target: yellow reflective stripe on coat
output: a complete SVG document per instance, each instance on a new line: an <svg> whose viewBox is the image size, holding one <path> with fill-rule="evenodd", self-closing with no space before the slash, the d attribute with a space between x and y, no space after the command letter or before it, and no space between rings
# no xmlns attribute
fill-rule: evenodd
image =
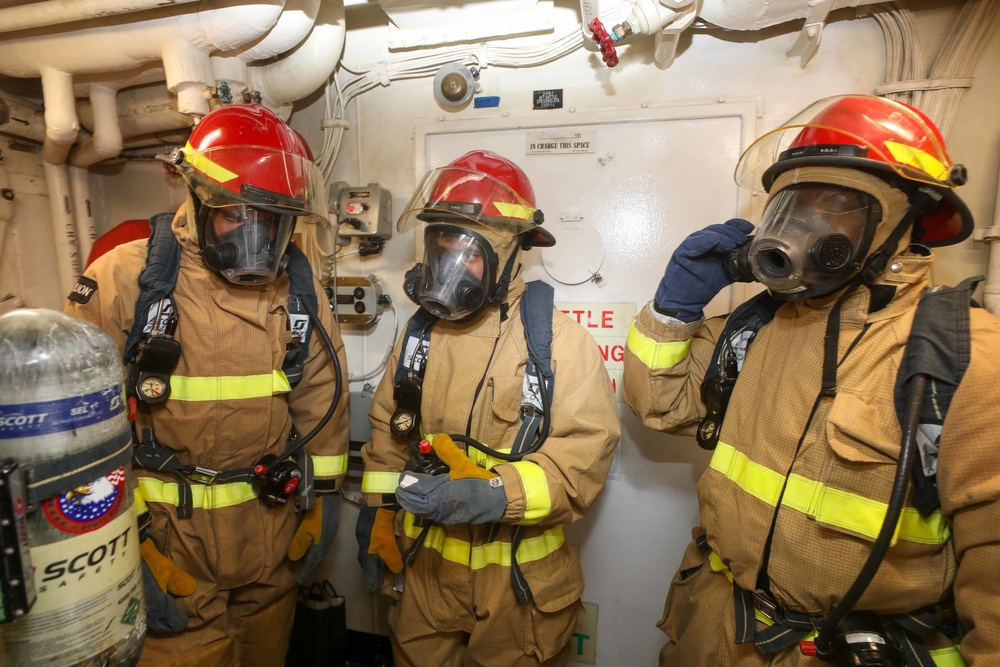
<svg viewBox="0 0 1000 667"><path fill-rule="evenodd" d="M653 370L657 370L671 368L687 357L691 341L659 342L639 332L633 321L630 327L626 345L644 365Z"/></svg>
<svg viewBox="0 0 1000 667"><path fill-rule="evenodd" d="M382 472L364 471L362 478L362 493L372 493L393 494L397 489L400 477L402 473L398 472Z"/></svg>
<svg viewBox="0 0 1000 667"><path fill-rule="evenodd" d="M474 570L481 569L490 565L511 566L511 542L498 540L481 545L474 546L468 541L446 535L445 530L438 526L430 526L422 547L436 550L446 560L466 566ZM523 564L542 559L558 550L565 542L562 526L556 526L535 537L522 539L517 552L517 562ZM417 539L423 529L414 525L414 516L406 511L404 519L404 533L412 539Z"/></svg>
<svg viewBox="0 0 1000 667"><path fill-rule="evenodd" d="M822 522L854 531L874 539L880 531L888 505L875 500L829 487L792 473L788 479L788 483L782 503ZM898 539L925 544L937 545L946 542L951 531L939 510L925 518L914 508L904 507L891 543L895 544Z"/></svg>
<svg viewBox="0 0 1000 667"><path fill-rule="evenodd" d="M267 374L244 376L196 377L173 375L170 379L171 388L170 399L182 401L222 401L266 397L290 391L291 387L287 377L280 369Z"/></svg>
<svg viewBox="0 0 1000 667"><path fill-rule="evenodd" d="M146 503L142 492L139 487L134 487L134 498L133 502L136 514L140 515L148 511L148 507Z"/></svg>
<svg viewBox="0 0 1000 667"><path fill-rule="evenodd" d="M331 477L346 474L348 462L348 455L323 456L311 455L311 459L313 466L313 474L320 477Z"/></svg>
<svg viewBox="0 0 1000 667"><path fill-rule="evenodd" d="M551 499L545 474L541 467L529 461L518 461L509 463L520 476L525 495L525 512L524 517L519 523L523 525L535 525L548 516L551 510Z"/></svg>
<svg viewBox="0 0 1000 667"><path fill-rule="evenodd" d="M252 500L257 497L249 483L243 482L208 485L196 483L190 484L193 501L193 507L197 509L215 509L234 506ZM147 477L138 477L138 486L147 503L162 503L179 506L179 497L178 482L168 483L155 478Z"/></svg>
<svg viewBox="0 0 1000 667"><path fill-rule="evenodd" d="M856 494L826 486L822 483L794 474L789 476L783 498L782 493L786 480L781 474L753 461L730 445L719 442L709 466L724 475L747 493L776 508L780 497L782 505L803 513L821 523L840 527L873 538L877 535L885 516L887 504ZM903 511L894 538L924 544L944 544L950 536L950 529L939 510L926 518L913 508L907 507Z"/></svg>
<svg viewBox="0 0 1000 667"><path fill-rule="evenodd" d="M960 654L959 647L955 644L954 646L937 649L929 649L931 657L937 667L965 667L965 663Z"/></svg>
<svg viewBox="0 0 1000 667"><path fill-rule="evenodd" d="M466 449L466 455L476 464L491 471L496 465L506 463L506 461L492 457L477 449L470 447ZM512 448L494 450L500 453L509 454Z"/></svg>

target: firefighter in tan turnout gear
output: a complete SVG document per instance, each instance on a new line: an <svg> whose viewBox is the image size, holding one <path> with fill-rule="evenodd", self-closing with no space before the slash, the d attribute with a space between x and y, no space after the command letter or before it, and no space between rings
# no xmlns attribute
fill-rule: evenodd
<svg viewBox="0 0 1000 667"><path fill-rule="evenodd" d="M660 665L929 665L1000 665L1000 462L995 443L996 378L1000 372L1000 322L982 309L969 307L972 281L955 290L930 290L932 247L958 243L972 232L972 216L953 190L965 181L964 169L950 161L938 129L920 111L887 99L860 95L823 99L747 149L735 174L741 186L762 187L770 194L756 234L743 219L710 226L689 236L674 252L654 300L633 320L623 372L625 399L649 428L694 436L713 456L698 484L700 524L673 580L659 627L670 638L660 653ZM724 318L703 319L702 307L733 279L761 281L768 290ZM917 306L940 304L950 293L955 304L945 316L917 317ZM933 356L938 353L945 372L909 369ZM921 348L920 343L948 339L955 343Z"/></svg>
<svg viewBox="0 0 1000 667"><path fill-rule="evenodd" d="M560 665L567 663L570 637L584 610L580 601L584 585L578 549L564 540L563 525L582 518L602 488L621 432L610 380L595 344L584 329L553 308L551 287L520 278L519 250L555 243L541 222L530 183L519 167L491 151L473 151L427 174L400 220L400 229L424 222L424 259L407 274L406 293L421 305L395 349L387 372L377 390L370 416L374 430L362 451L365 467L363 486L368 507L362 509L357 528L366 588L394 596L389 628L396 664L430 667Z"/></svg>
<svg viewBox="0 0 1000 667"><path fill-rule="evenodd" d="M288 242L298 216L328 216L322 178L301 138L274 114L260 105L228 105L212 111L195 127L186 147L170 157L190 187L188 202L175 213L153 218L151 239L122 244L93 263L73 290L66 311L101 326L117 344L127 365L129 395L136 399L135 431L136 501L149 507L142 545L149 628L141 665L282 665L287 647L298 588L328 553L336 528L340 482L346 470L348 436L345 401L338 401L348 380L343 346L326 298L300 251Z"/></svg>

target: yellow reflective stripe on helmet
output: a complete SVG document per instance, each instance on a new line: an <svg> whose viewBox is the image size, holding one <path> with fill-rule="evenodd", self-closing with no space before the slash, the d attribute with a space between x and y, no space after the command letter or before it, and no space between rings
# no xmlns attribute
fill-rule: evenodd
<svg viewBox="0 0 1000 667"><path fill-rule="evenodd" d="M268 374L237 376L203 377L171 376L171 388L170 399L182 401L216 401L258 398L289 392L291 387L285 374L279 369Z"/></svg>
<svg viewBox="0 0 1000 667"><path fill-rule="evenodd" d="M822 523L838 526L867 536L873 539L877 536L884 520L888 504L855 494L832 488L792 473L789 477L782 503L807 515ZM924 544L937 545L946 543L951 531L939 510L925 518L914 508L904 507L891 543L895 544L898 539Z"/></svg>
<svg viewBox="0 0 1000 667"><path fill-rule="evenodd" d="M965 663L960 654L959 648L956 644L952 646L936 649L928 649L934 664L938 667L965 667Z"/></svg>
<svg viewBox="0 0 1000 667"><path fill-rule="evenodd" d="M717 446L710 463L710 467L720 472L748 493L772 506L776 507L784 484L784 479L782 475L750 460L745 454L738 452L731 446L720 441Z"/></svg>
<svg viewBox="0 0 1000 667"><path fill-rule="evenodd" d="M903 164L919 170L929 175L937 181L947 181L949 177L949 171L936 157L916 147L892 141L885 141L884 144L894 159Z"/></svg>
<svg viewBox="0 0 1000 667"><path fill-rule="evenodd" d="M776 508L780 497L782 505L803 513L821 523L840 527L873 538L877 535L885 516L887 505L860 495L833 488L795 474L789 476L783 498L781 493L786 481L781 474L752 461L727 443L719 442L709 466L721 473L751 495ZM925 519L915 508L904 507L893 542L898 538L912 542L935 545L945 543L950 535L950 529L939 510Z"/></svg>
<svg viewBox="0 0 1000 667"><path fill-rule="evenodd" d="M481 545L474 546L468 541L446 535L445 530L437 526L430 526L422 547L436 550L446 560L467 566L472 570L482 569L489 565L511 566L511 542L498 540ZM523 564L542 559L558 550L565 542L562 526L556 526L537 536L523 539L519 546L517 553L518 564ZM416 539L424 529L414 526L414 516L406 511L404 519L404 533L412 539Z"/></svg>
<svg viewBox="0 0 1000 667"><path fill-rule="evenodd" d="M492 203L504 217L526 220L532 220L536 209L520 204L496 201Z"/></svg>
<svg viewBox="0 0 1000 667"><path fill-rule="evenodd" d="M639 332L633 320L627 339L627 348L651 370L655 370L671 368L687 357L691 341L659 342Z"/></svg>
<svg viewBox="0 0 1000 667"><path fill-rule="evenodd" d="M190 485L193 501L193 507L203 509L215 509L234 506L244 503L257 497L249 483L243 482L208 485L195 483ZM138 477L138 484L147 502L152 503L156 502L169 504L175 506L179 505L178 483L168 483L155 478L147 477Z"/></svg>
<svg viewBox="0 0 1000 667"><path fill-rule="evenodd" d="M362 478L362 493L375 493L390 494L395 493L402 473L398 472L380 472L364 471Z"/></svg>
<svg viewBox="0 0 1000 667"><path fill-rule="evenodd" d="M209 159L202 153L197 152L188 142L185 147L185 160L194 168L218 182L224 183L237 178L236 174Z"/></svg>
<svg viewBox="0 0 1000 667"><path fill-rule="evenodd" d="M526 525L536 524L548 516L551 510L551 499L545 474L541 467L531 461L517 461L510 464L520 476L525 494L525 515L519 524Z"/></svg>
<svg viewBox="0 0 1000 667"><path fill-rule="evenodd" d="M337 476L345 474L347 470L348 460L348 455L323 456L311 455L311 459L313 464L313 471L316 476L325 477Z"/></svg>

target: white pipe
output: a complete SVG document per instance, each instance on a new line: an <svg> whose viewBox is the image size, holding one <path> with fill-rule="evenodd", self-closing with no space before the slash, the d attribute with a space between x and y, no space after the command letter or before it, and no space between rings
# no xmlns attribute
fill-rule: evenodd
<svg viewBox="0 0 1000 667"><path fill-rule="evenodd" d="M261 93L265 104L270 108L290 107L291 103L303 98L324 85L335 69L343 52L346 34L345 11L342 0L323 0L315 24L303 43L280 59L265 65L250 65L249 72L251 85Z"/></svg>
<svg viewBox="0 0 1000 667"><path fill-rule="evenodd" d="M307 38L316 20L319 10L321 0L286 0L283 12L274 26L263 38L242 48L236 52L213 55L211 61L216 81L228 83L234 94L238 94L248 87L249 79L247 70L248 64L254 61L266 60L285 53L294 48Z"/></svg>
<svg viewBox="0 0 1000 667"><path fill-rule="evenodd" d="M163 83L162 70L160 70L159 85L143 86L120 91L117 96L117 117L121 135L125 139L141 136L190 128L194 121L192 117L177 111L176 97L168 91ZM92 132L94 128L94 110L90 102L84 101L77 104L77 110L81 125Z"/></svg>
<svg viewBox="0 0 1000 667"><path fill-rule="evenodd" d="M111 88L95 85L91 85L90 90L91 107L94 115L93 136L73 149L70 159L71 164L75 167L85 168L100 161L117 155L122 149L122 133L119 126L118 115L117 92ZM77 239L82 239L84 234L80 234Z"/></svg>
<svg viewBox="0 0 1000 667"><path fill-rule="evenodd" d="M166 76L161 62L149 62L140 65L130 70L116 72L112 75L107 73L97 74L81 74L74 77L74 91L77 98L89 97L91 85L98 85L118 91L128 88L150 84L163 84ZM87 128L86 120L81 116L81 123Z"/></svg>
<svg viewBox="0 0 1000 667"><path fill-rule="evenodd" d="M69 291L80 272L80 262L76 244L75 222L72 213L67 168L65 164L55 164L42 160L49 198L49 207L53 233L53 238L56 250L57 270L61 288Z"/></svg>
<svg viewBox="0 0 1000 667"><path fill-rule="evenodd" d="M178 94L180 111L187 113L208 113L205 89L214 86L208 52L234 50L263 36L274 24L282 10L282 0L257 0L250 4L236 4L223 0L203 0L200 11L187 11L187 6L173 7L157 13L157 17L141 21L127 21L119 17L104 25L95 26L91 23L79 30L44 34L35 33L3 40L0 44L0 73L23 78L39 76L42 69L51 69L75 74L116 72L131 69L145 62L163 60L168 89Z"/></svg>
<svg viewBox="0 0 1000 667"><path fill-rule="evenodd" d="M3 255L4 244L6 237L7 226L12 216L13 205L12 204L13 192L10 187L10 179L7 170L3 165L2 153L0 155L0 261L2 261Z"/></svg>
<svg viewBox="0 0 1000 667"><path fill-rule="evenodd" d="M42 111L5 97L0 100L0 133L5 133L39 142L44 141L45 133L44 115Z"/></svg>
<svg viewBox="0 0 1000 667"><path fill-rule="evenodd" d="M75 102L73 91L72 75L64 71L46 67L41 70L41 79L45 108L44 114L46 133L42 153L43 161L52 164L63 164L69 151L79 132L79 124L75 111Z"/></svg>
<svg viewBox="0 0 1000 667"><path fill-rule="evenodd" d="M984 307L992 314L1000 317L1000 172L998 177L992 228L983 231L984 240L989 244L989 255L987 265L986 279L983 290ZM980 234L975 236L979 240Z"/></svg>
<svg viewBox="0 0 1000 667"><path fill-rule="evenodd" d="M634 33L639 34L656 34L683 15L694 10L694 7L690 7L692 0L665 3L657 0L636 0L632 6L628 19Z"/></svg>
<svg viewBox="0 0 1000 667"><path fill-rule="evenodd" d="M75 224L78 254L81 270L89 255L93 244L97 237L96 228L93 215L89 177L89 171L85 168L70 166L68 170L69 182L72 204L72 212Z"/></svg>
<svg viewBox="0 0 1000 667"><path fill-rule="evenodd" d="M164 0L129 0L124 4L119 0L74 0L70 3L63 0L47 0L23 5L0 8L0 32L8 32L54 25L89 19L105 19L110 16L135 12L150 9L161 9L164 5ZM170 0L170 4L184 4L198 0Z"/></svg>

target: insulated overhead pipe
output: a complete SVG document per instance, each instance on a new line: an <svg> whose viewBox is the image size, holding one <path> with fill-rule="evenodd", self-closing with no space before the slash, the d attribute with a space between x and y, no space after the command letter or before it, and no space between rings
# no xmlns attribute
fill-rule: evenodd
<svg viewBox="0 0 1000 667"><path fill-rule="evenodd" d="M342 0L323 0L311 31L302 43L275 61L259 65L251 64L249 68L249 77L252 87L261 92L264 103L286 120L291 111L291 104L323 86L333 73L343 53L346 35L345 8Z"/></svg>
<svg viewBox="0 0 1000 667"><path fill-rule="evenodd" d="M165 5L164 0L130 0L126 3L116 0L74 0L70 3L63 0L46 0L39 2L7 7L0 9L0 33L30 29L62 24L91 19L103 19L116 15L127 14L149 9L160 9ZM200 0L169 0L169 4L176 5L199 1Z"/></svg>

